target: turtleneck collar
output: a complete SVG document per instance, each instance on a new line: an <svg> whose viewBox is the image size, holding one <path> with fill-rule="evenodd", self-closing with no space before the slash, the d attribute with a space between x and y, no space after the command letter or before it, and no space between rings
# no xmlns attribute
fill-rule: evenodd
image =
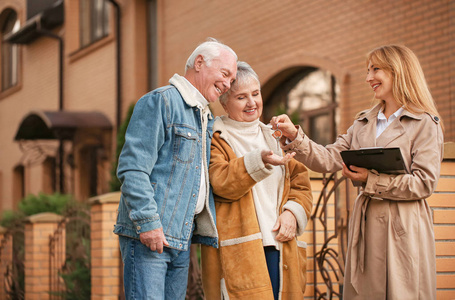
<svg viewBox="0 0 455 300"><path fill-rule="evenodd" d="M247 122L237 121L223 115L221 118L226 127L230 127L236 129L253 132L257 132L260 128L259 123L260 123L259 119L253 120L255 121Z"/></svg>

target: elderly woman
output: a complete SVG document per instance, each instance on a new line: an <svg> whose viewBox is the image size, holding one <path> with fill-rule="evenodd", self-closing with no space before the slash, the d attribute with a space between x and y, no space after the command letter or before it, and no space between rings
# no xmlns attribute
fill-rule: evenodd
<svg viewBox="0 0 455 300"><path fill-rule="evenodd" d="M304 165L292 159L293 153L283 157L283 153L274 137L271 128L260 121L263 106L258 76L246 62L238 62L237 78L231 89L220 101L227 114L215 120L212 142L209 172L210 180L215 196L217 226L220 244L219 249L202 246L202 266L204 291L207 299L303 299L306 281L306 242L296 240L296 236L301 235L306 225L312 206L312 197L308 172Z"/></svg>

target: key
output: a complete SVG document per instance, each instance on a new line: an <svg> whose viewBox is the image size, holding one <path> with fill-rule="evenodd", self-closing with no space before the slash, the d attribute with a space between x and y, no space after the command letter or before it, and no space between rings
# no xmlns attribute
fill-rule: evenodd
<svg viewBox="0 0 455 300"><path fill-rule="evenodd" d="M276 129L272 134L272 136L276 139L277 143L278 149L280 149L280 140L282 136L282 131L280 129Z"/></svg>

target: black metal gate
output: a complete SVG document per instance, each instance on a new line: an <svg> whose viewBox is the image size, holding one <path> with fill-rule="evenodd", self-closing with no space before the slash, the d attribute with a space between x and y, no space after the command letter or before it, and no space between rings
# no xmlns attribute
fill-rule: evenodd
<svg viewBox="0 0 455 300"><path fill-rule="evenodd" d="M314 252L313 265L314 299L342 299L343 290L344 266L346 259L346 253L348 237L348 224L349 220L351 203L350 199L355 197L354 193L357 189L353 188L351 183L347 178L338 176L336 172L331 174L323 174L322 181L323 186L314 209L311 219L313 227L313 254ZM318 284L318 273L323 278L323 284ZM318 233L323 235L323 240L318 242Z"/></svg>

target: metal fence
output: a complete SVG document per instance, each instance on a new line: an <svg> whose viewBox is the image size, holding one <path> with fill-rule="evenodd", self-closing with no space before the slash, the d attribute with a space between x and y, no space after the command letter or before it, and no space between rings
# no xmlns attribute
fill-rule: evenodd
<svg viewBox="0 0 455 300"><path fill-rule="evenodd" d="M351 182L344 177L338 176L336 172L331 174L323 174L322 181L323 186L315 206L311 219L313 227L313 250L314 256L313 261L314 299L342 299L344 271L344 265L346 258L346 253L348 237L348 224L350 213L351 199L356 196L352 193L358 189L352 188ZM322 277L323 283L318 282L318 274ZM321 234L323 237L321 241Z"/></svg>
<svg viewBox="0 0 455 300"><path fill-rule="evenodd" d="M69 299L89 299L91 289L90 266L90 212L86 209L78 207L72 207L67 210L64 217L53 234L49 238L49 290L50 300Z"/></svg>
<svg viewBox="0 0 455 300"><path fill-rule="evenodd" d="M5 270L3 276L3 282L0 283L3 290L3 294L7 299L18 300L23 300L25 295L25 286L24 263L25 248L24 245L24 225L21 223L17 223L10 227L5 233L0 243L0 266L2 266L1 270ZM4 256L8 256L6 260Z"/></svg>

